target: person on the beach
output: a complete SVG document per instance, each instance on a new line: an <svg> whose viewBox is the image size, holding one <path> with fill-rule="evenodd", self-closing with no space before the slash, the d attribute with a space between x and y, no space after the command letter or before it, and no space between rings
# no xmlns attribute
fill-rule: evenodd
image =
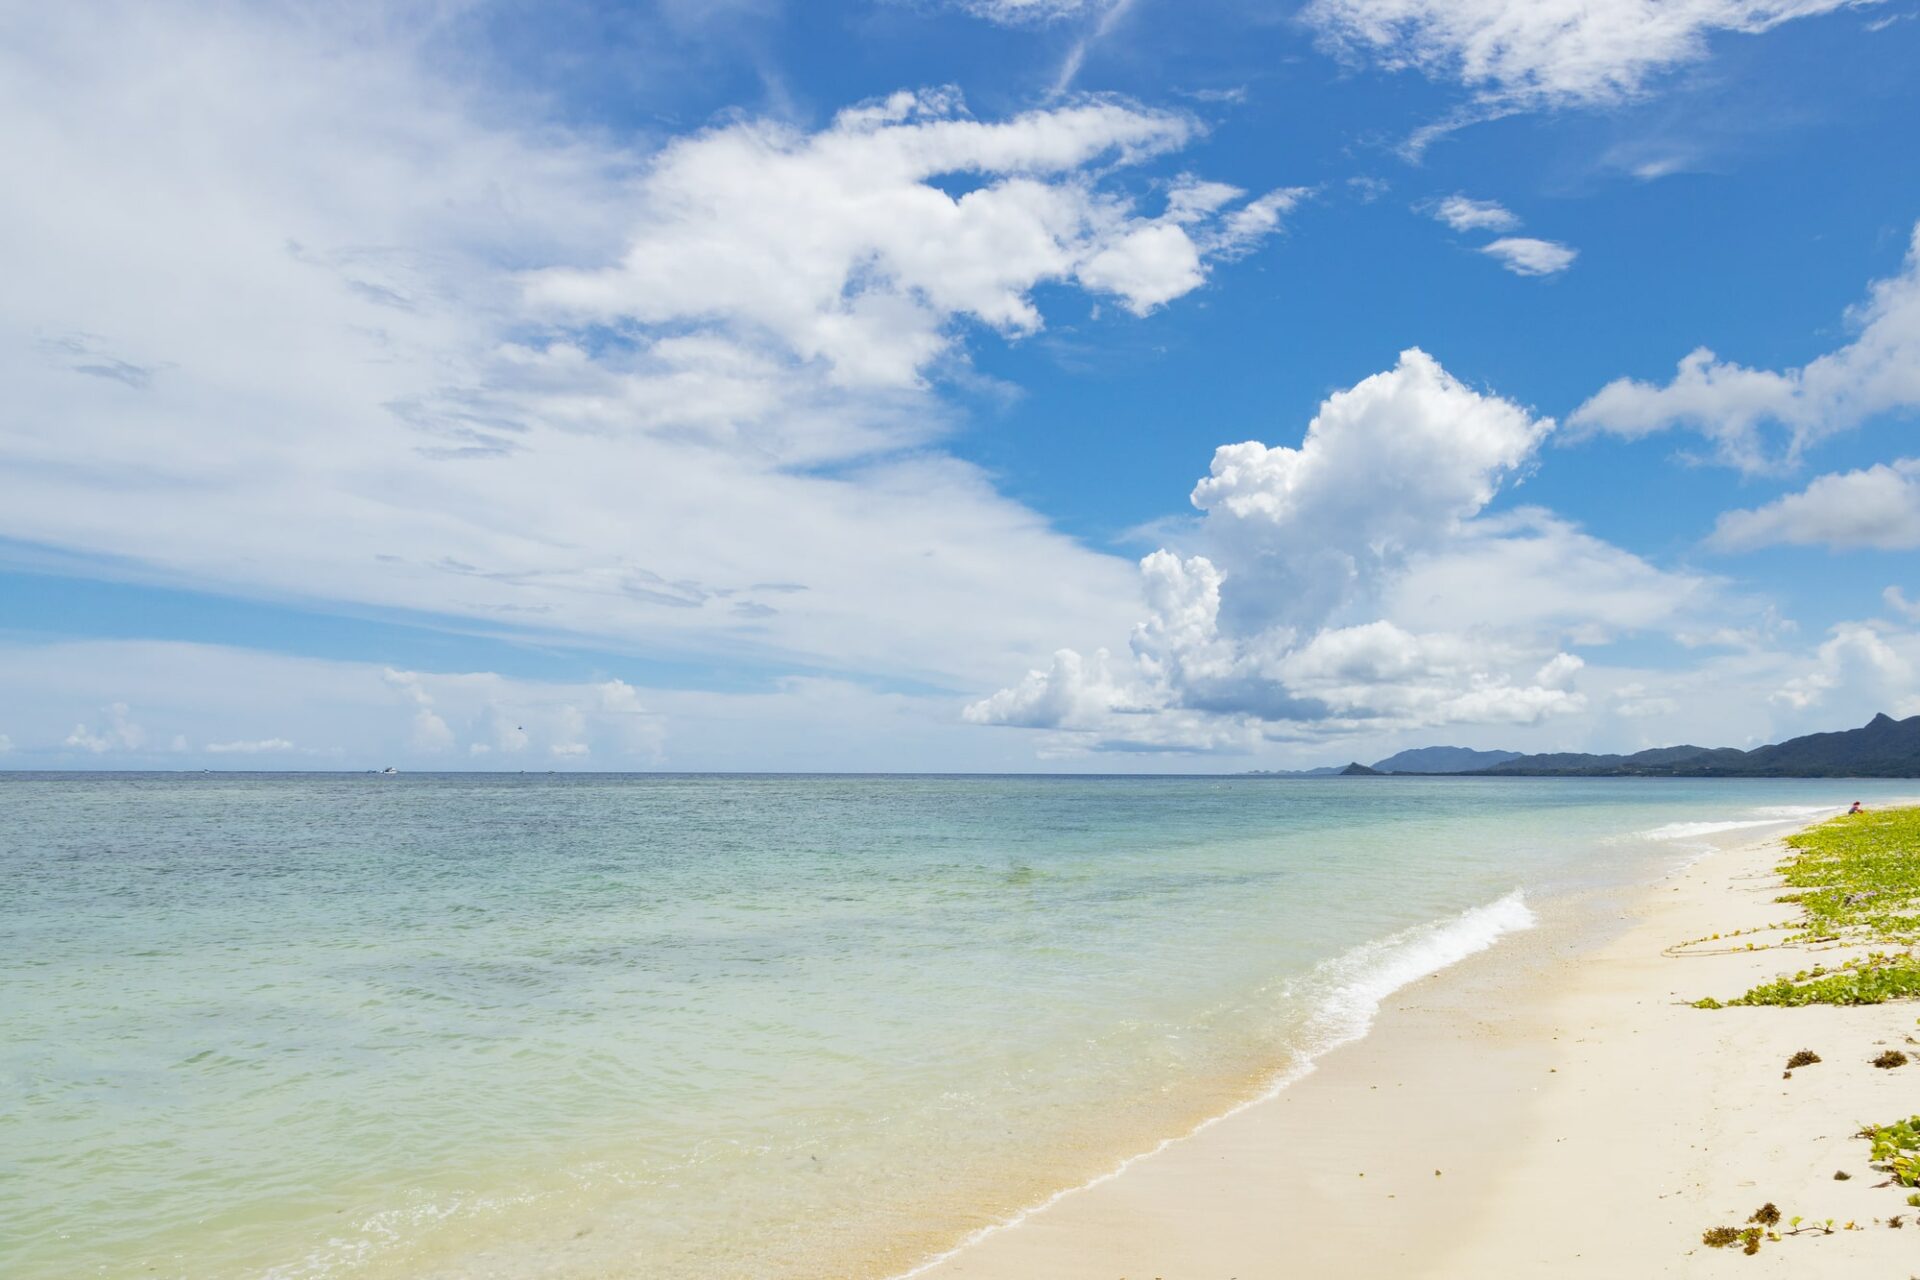
<svg viewBox="0 0 1920 1280"><path fill-rule="evenodd" d="M1848 811L1848 816L1860 814L1865 812L1861 803L1856 800Z"/></svg>

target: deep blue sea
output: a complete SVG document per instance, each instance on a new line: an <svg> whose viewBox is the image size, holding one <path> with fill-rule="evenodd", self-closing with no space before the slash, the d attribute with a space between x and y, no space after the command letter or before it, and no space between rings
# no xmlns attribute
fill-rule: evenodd
<svg viewBox="0 0 1920 1280"><path fill-rule="evenodd" d="M0 774L0 1267L10 1280L457 1277L883 1278L1284 1080L1320 1051L1364 1032L1381 997L1530 923L1530 898L1645 876L1713 839L1785 829L1859 799L1911 793L1913 783L1599 780L477 775L14 774Z"/></svg>

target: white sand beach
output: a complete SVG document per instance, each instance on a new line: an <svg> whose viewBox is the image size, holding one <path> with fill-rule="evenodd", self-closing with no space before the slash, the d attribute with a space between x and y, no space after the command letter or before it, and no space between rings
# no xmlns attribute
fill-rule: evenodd
<svg viewBox="0 0 1920 1280"><path fill-rule="evenodd" d="M1892 1230L1889 1219L1913 1216L1904 1192L1871 1167L1859 1125L1912 1114L1920 1063L1889 1071L1869 1065L1886 1047L1913 1046L1914 1006L1693 1009L1687 1002L1704 995L1727 996L1812 962L1801 950L1744 951L1745 939L1676 958L1670 945L1789 918L1794 909L1775 903L1779 833L1614 896L1535 903L1541 925L1396 995L1365 1039L1330 1052L1308 1078L1006 1228L988 1233L920 1274L944 1280L1262 1280L1267 1277L1633 1277L1706 1275L1895 1276L1920 1267L1920 1222ZM1766 1202L1810 1224L1833 1219L1835 1231L1789 1234L1750 1257L1702 1246L1705 1228L1740 1225ZM1787 1058L1805 1047L1823 1060L1782 1078Z"/></svg>

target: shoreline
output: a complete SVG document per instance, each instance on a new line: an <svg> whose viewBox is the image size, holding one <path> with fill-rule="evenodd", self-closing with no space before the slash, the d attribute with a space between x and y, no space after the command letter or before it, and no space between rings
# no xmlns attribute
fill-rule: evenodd
<svg viewBox="0 0 1920 1280"><path fill-rule="evenodd" d="M912 1280L934 1273L995 1236L1013 1230L1064 1201L1124 1176L1130 1169L1251 1110L1274 1102L1287 1090L1314 1074L1327 1057L1372 1035L1383 1004L1407 988L1435 978L1499 944L1503 938L1535 928L1535 919L1519 889L1500 898L1425 925L1410 928L1372 945L1401 962L1423 965L1421 972L1397 983L1381 973L1364 971L1358 981L1347 984L1342 993L1356 994L1368 1005L1358 1024L1328 1031L1325 1041L1271 1076L1258 1090L1185 1130L1127 1158L1108 1171L1058 1191L1000 1221L976 1229L960 1241L903 1271L890 1272L884 1280ZM1452 943L1458 954L1443 957L1435 964L1421 958L1416 946L1444 941ZM1322 1009L1320 1019L1333 1023L1337 1015L1330 1009ZM1386 989L1370 993L1367 988L1384 984Z"/></svg>
<svg viewBox="0 0 1920 1280"><path fill-rule="evenodd" d="M1789 1238L1741 1264L1818 1274L1920 1262L1920 1241L1875 1222L1912 1211L1868 1168L1866 1144L1849 1137L1864 1119L1910 1115L1914 1106L1902 1072L1870 1068L1868 1046L1902 1043L1915 1022L1911 1007L1694 1010L1684 1001L1730 994L1808 962L1801 951L1731 951L1677 958L1662 953L1672 943L1766 923L1789 913L1770 892L1783 838L1807 823L1784 818L1762 839L1749 833L1649 879L1534 902L1539 923L1387 994L1370 1028L1256 1098L899 1274L947 1280L1341 1276L1689 1275L1728 1263L1699 1239L1704 1227L1741 1222L1765 1200L1810 1220L1859 1221L1864 1230ZM1782 1065L1803 1039L1827 1061L1782 1081Z"/></svg>

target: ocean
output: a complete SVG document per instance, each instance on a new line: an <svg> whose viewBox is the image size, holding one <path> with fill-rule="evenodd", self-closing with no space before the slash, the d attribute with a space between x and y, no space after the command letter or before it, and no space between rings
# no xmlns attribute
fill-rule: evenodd
<svg viewBox="0 0 1920 1280"><path fill-rule="evenodd" d="M1913 789L1912 782L884 776L36 774L0 774L0 1268L14 1280L108 1277L287 1280L893 1277L1296 1076L1329 1047L1364 1033L1383 997L1532 923L1531 901L1641 879L1720 840L1744 839Z"/></svg>

